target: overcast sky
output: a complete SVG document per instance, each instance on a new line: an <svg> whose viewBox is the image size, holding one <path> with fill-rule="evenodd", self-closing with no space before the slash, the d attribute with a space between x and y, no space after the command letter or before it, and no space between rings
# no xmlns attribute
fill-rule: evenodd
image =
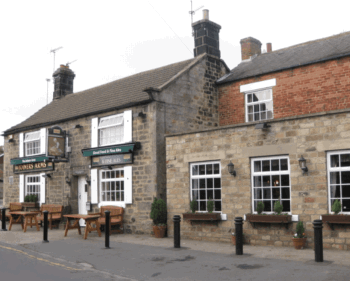
<svg viewBox="0 0 350 281"><path fill-rule="evenodd" d="M47 103L47 78L51 79L48 85L48 101L51 102L53 89L52 78L53 68L53 55L50 50L63 46L57 51L55 67L76 60L69 66L76 74L74 82L74 93L137 73L192 58L194 42L192 34L190 10L192 5L190 0L171 1L167 0L99 1L74 1L27 0L23 1L0 1L1 43L0 48L1 74L0 133L28 118ZM193 10L205 6L194 13L194 22L202 19L202 9L209 9L209 20L221 25L220 38L221 57L232 70L240 61L240 40L250 36L260 40L263 44L262 49L266 49L266 43L271 42L273 51L308 41L326 37L350 30L349 11L349 1L298 0L290 1L251 0L247 1L219 0L193 0ZM0 146L4 138L0 137Z"/></svg>

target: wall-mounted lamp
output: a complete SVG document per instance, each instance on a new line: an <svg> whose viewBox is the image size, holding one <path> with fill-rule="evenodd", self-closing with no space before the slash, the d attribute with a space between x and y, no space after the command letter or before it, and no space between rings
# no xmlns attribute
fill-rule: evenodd
<svg viewBox="0 0 350 281"><path fill-rule="evenodd" d="M139 112L138 115L139 117L144 118L146 117L146 114L142 112Z"/></svg>
<svg viewBox="0 0 350 281"><path fill-rule="evenodd" d="M255 129L266 129L272 126L270 124L269 126L266 122L264 123L260 123L255 125Z"/></svg>
<svg viewBox="0 0 350 281"><path fill-rule="evenodd" d="M89 176L87 174L85 177L86 182L90 185L91 185L91 180Z"/></svg>
<svg viewBox="0 0 350 281"><path fill-rule="evenodd" d="M79 129L83 128L83 126L79 124L78 124L76 125L75 125L74 129Z"/></svg>
<svg viewBox="0 0 350 281"><path fill-rule="evenodd" d="M51 174L47 173L43 175L42 176L42 177L51 179L52 178Z"/></svg>
<svg viewBox="0 0 350 281"><path fill-rule="evenodd" d="M303 173L303 174L308 172L308 169L306 165L306 158L305 160L301 154L301 158L297 161L299 161L300 168L302 169Z"/></svg>
<svg viewBox="0 0 350 281"><path fill-rule="evenodd" d="M69 177L67 175L65 178L65 182L69 185L71 185L71 181Z"/></svg>
<svg viewBox="0 0 350 281"><path fill-rule="evenodd" d="M235 177L236 177L236 171L234 169L234 164L230 161L231 162L227 165L228 171L229 173Z"/></svg>
<svg viewBox="0 0 350 281"><path fill-rule="evenodd" d="M86 211L91 211L91 202L87 201L86 204Z"/></svg>
<svg viewBox="0 0 350 281"><path fill-rule="evenodd" d="M14 141L13 135L12 134L8 136L8 141L6 142L10 143L13 143Z"/></svg>

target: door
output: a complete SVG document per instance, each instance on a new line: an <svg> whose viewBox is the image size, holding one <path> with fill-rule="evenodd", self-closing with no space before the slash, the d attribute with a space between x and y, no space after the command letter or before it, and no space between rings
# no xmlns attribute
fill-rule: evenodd
<svg viewBox="0 0 350 281"><path fill-rule="evenodd" d="M79 214L87 214L86 206L87 198L87 183L85 179L85 176L80 176L78 179L78 208ZM80 226L85 226L85 220L81 219L80 220Z"/></svg>

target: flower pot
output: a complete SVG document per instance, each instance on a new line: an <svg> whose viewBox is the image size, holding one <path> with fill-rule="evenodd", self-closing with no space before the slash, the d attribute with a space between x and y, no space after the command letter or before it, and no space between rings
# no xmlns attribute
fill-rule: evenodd
<svg viewBox="0 0 350 281"><path fill-rule="evenodd" d="M305 245L307 238L292 238L293 244L296 250L297 249L302 249L306 246Z"/></svg>
<svg viewBox="0 0 350 281"><path fill-rule="evenodd" d="M156 239L157 238L164 238L166 229L166 226L153 226L153 231Z"/></svg>

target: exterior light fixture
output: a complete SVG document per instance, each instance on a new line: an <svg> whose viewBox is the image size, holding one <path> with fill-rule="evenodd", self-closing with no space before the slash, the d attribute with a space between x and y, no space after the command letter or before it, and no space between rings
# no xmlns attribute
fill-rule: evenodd
<svg viewBox="0 0 350 281"><path fill-rule="evenodd" d="M87 174L85 177L86 182L90 185L91 185L91 180L89 176Z"/></svg>
<svg viewBox="0 0 350 281"><path fill-rule="evenodd" d="M138 115L139 117L144 118L146 117L146 114L142 112L139 112Z"/></svg>
<svg viewBox="0 0 350 281"><path fill-rule="evenodd" d="M235 177L236 177L236 171L234 169L234 164L230 161L231 162L227 165L228 171L229 173Z"/></svg>
<svg viewBox="0 0 350 281"><path fill-rule="evenodd" d="M8 136L8 143L13 143L14 141L13 135L12 134Z"/></svg>
<svg viewBox="0 0 350 281"><path fill-rule="evenodd" d="M74 129L79 129L83 128L83 126L79 124L78 124L76 125L75 125Z"/></svg>
<svg viewBox="0 0 350 281"><path fill-rule="evenodd" d="M270 124L269 126L266 122L264 123L260 123L255 125L255 129L266 129L272 126Z"/></svg>
<svg viewBox="0 0 350 281"><path fill-rule="evenodd" d="M42 177L51 179L51 177L52 179L51 174L47 173L43 175L42 176Z"/></svg>
<svg viewBox="0 0 350 281"><path fill-rule="evenodd" d="M304 174L308 172L308 169L306 165L306 158L305 160L301 154L301 158L297 161L299 161L300 168L302 169L303 173Z"/></svg>
<svg viewBox="0 0 350 281"><path fill-rule="evenodd" d="M69 177L67 175L65 178L65 182L69 185L71 185L71 181Z"/></svg>
<svg viewBox="0 0 350 281"><path fill-rule="evenodd" d="M91 202L87 201L86 204L86 211L91 211Z"/></svg>

